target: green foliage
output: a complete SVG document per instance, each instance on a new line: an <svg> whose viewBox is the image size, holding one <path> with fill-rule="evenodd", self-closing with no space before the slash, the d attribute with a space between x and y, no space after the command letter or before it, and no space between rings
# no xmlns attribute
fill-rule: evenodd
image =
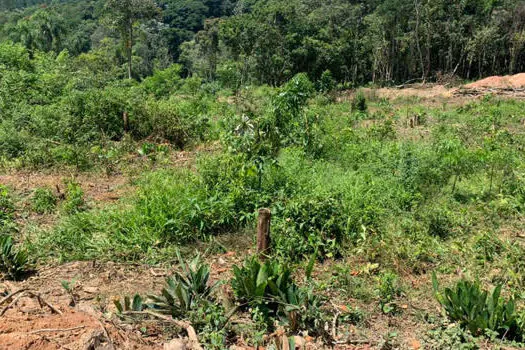
<svg viewBox="0 0 525 350"><path fill-rule="evenodd" d="M227 343L229 330L226 326L229 320L228 316L225 312L224 308L219 302L210 302L204 301L194 310L190 310L188 314L188 319L190 320L191 324L196 326L199 334L199 341L206 345L206 349L224 349Z"/></svg>
<svg viewBox="0 0 525 350"><path fill-rule="evenodd" d="M427 337L425 337L424 346L429 349L450 349L473 350L479 349L478 340L469 331L464 329L457 324L452 324L435 329L428 332Z"/></svg>
<svg viewBox="0 0 525 350"><path fill-rule="evenodd" d="M367 103L366 98L362 90L358 90L355 94L352 100L351 107L352 112L355 112L366 113L367 109Z"/></svg>
<svg viewBox="0 0 525 350"><path fill-rule="evenodd" d="M6 186L0 185L0 223L2 226L6 225L12 221L15 209L14 204L8 190Z"/></svg>
<svg viewBox="0 0 525 350"><path fill-rule="evenodd" d="M504 252L505 247L502 241L493 233L483 233L477 240L474 246L477 256L478 261L483 264L489 262L493 262L500 254Z"/></svg>
<svg viewBox="0 0 525 350"><path fill-rule="evenodd" d="M226 325L229 319L222 305L216 301L212 294L219 282L213 284L209 284L210 267L202 261L198 254L190 263L183 263L178 250L177 254L182 272L166 279L166 285L162 290L160 295L149 295L147 304L143 304L142 300L137 294L130 306L129 299L126 307L126 299L123 305L117 305L117 309L122 313L126 311L139 311L146 309L157 313L169 315L178 319L188 319L199 334L199 340L205 344L208 349L223 349L226 343L227 333Z"/></svg>
<svg viewBox="0 0 525 350"><path fill-rule="evenodd" d="M56 208L57 203L57 199L55 195L51 189L47 188L37 188L34 192L31 201L32 207L34 211L40 214L52 213Z"/></svg>
<svg viewBox="0 0 525 350"><path fill-rule="evenodd" d="M324 93L328 93L333 91L336 87L336 83L334 79L330 70L325 70L322 74L320 78L317 83L317 91Z"/></svg>
<svg viewBox="0 0 525 350"><path fill-rule="evenodd" d="M169 142L182 149L190 143L204 140L209 126L209 119L205 114L199 112L200 107L192 102L182 102L175 99L171 100L164 100L146 99L142 105L136 107L134 113L134 120L136 124L133 131L138 137L146 137L154 135L160 140Z"/></svg>
<svg viewBox="0 0 525 350"><path fill-rule="evenodd" d="M73 181L67 181L66 186L65 199L62 204L62 208L66 213L71 214L86 210L86 203L84 197L84 192L79 184Z"/></svg>
<svg viewBox="0 0 525 350"><path fill-rule="evenodd" d="M177 273L172 277L167 278L166 283L166 287L162 289L161 295L150 295L151 302L149 306L158 312L170 315L175 318L181 317L186 315L188 311L195 309L210 297L211 293L217 284L210 286L209 281L210 267L202 262L199 255L194 260L189 263L181 263L182 273Z"/></svg>
<svg viewBox="0 0 525 350"><path fill-rule="evenodd" d="M499 337L510 339L521 338L521 332L518 325L518 319L515 308L515 303L513 299L507 300L500 296L502 287L501 285L496 286L491 294L481 288L479 283L462 280L457 283L454 289L446 288L443 292L439 292L439 286L435 272L433 275L433 284L436 297L444 309L448 317L453 321L459 322L461 326L468 330L474 335L481 335L487 330L493 331L497 333Z"/></svg>
<svg viewBox="0 0 525 350"><path fill-rule="evenodd" d="M168 97L175 92L180 88L182 84L182 80L180 76L182 66L175 64L164 70L159 70L155 71L153 75L143 80L142 85L144 89L147 93L152 94L158 98L164 97Z"/></svg>
<svg viewBox="0 0 525 350"><path fill-rule="evenodd" d="M68 294L72 294L74 291L75 287L76 279L74 279L70 281L65 280L61 280L61 285Z"/></svg>
<svg viewBox="0 0 525 350"><path fill-rule="evenodd" d="M0 271L9 279L17 280L23 277L28 271L29 260L27 251L19 247L15 247L12 237L6 234L0 234Z"/></svg>
<svg viewBox="0 0 525 350"><path fill-rule="evenodd" d="M233 271L232 288L237 299L253 306L265 307L269 311L275 312L278 306L272 298L278 298L281 294L286 293L287 289L292 285L291 272L287 267L275 261L269 261L261 262L255 257L249 258L242 267L234 266Z"/></svg>
<svg viewBox="0 0 525 350"><path fill-rule="evenodd" d="M307 330L316 335L323 335L322 326L325 316L321 310L324 301L310 289L300 288L293 282L290 271L286 266L274 261L260 262L255 256L246 261L242 267L234 266L233 271L234 276L231 281L232 287L237 300L261 314L267 325L271 327L271 320L276 317L293 332L300 330Z"/></svg>
<svg viewBox="0 0 525 350"><path fill-rule="evenodd" d="M377 294L379 299L379 305L382 312L386 314L392 314L399 313L401 310L396 301L399 297L403 295L403 291L400 285L399 278L396 274L390 273L384 273L380 278L379 282L379 286L377 290Z"/></svg>
<svg viewBox="0 0 525 350"><path fill-rule="evenodd" d="M143 310L146 306L143 302L143 298L138 294L135 294L132 300L128 297L130 296L125 296L122 303L120 299L114 300L114 304L116 308L118 313L120 314L131 311L134 312L139 312Z"/></svg>

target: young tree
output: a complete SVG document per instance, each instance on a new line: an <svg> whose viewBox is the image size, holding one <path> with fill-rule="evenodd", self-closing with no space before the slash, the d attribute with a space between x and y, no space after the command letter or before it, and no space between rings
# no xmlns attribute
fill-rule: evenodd
<svg viewBox="0 0 525 350"><path fill-rule="evenodd" d="M133 36L133 27L137 22L152 19L159 15L160 11L156 4L153 0L107 0L105 7L108 12L108 18L111 24L117 28L121 32L122 40L127 50L128 70L128 75L129 79L132 79L132 54L134 37Z"/></svg>

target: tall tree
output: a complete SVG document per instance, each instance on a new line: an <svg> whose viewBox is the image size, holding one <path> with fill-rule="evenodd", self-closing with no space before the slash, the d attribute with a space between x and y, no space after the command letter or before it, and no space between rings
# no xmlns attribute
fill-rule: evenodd
<svg viewBox="0 0 525 350"><path fill-rule="evenodd" d="M66 28L64 19L54 11L50 9L42 9L37 11L29 17L21 19L17 24L16 28L18 39L24 43L28 49L33 50L49 51L53 50L57 53L63 49L62 40L66 33Z"/></svg>
<svg viewBox="0 0 525 350"><path fill-rule="evenodd" d="M132 61L134 33L134 27L138 22L152 19L156 17L160 14L160 10L153 0L107 0L105 9L109 12L108 18L111 24L117 28L121 33L122 39L127 52L128 68L128 75L129 79L132 79Z"/></svg>

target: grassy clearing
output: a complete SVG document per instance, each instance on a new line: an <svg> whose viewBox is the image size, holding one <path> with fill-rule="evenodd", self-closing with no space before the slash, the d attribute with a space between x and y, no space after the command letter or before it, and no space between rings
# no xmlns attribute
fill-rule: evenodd
<svg viewBox="0 0 525 350"><path fill-rule="evenodd" d="M229 109L235 109L240 117L225 113L211 129L219 142L195 152L195 159L188 168L150 168L133 181L134 192L111 205L90 207L76 183L69 183L64 198L54 204L45 189L34 193L30 210L46 213L59 211L58 223L53 228L25 230L24 245L32 259L41 262L83 260L88 259L163 263L176 261L176 247L190 247L197 243L214 248L214 237L241 234L254 228L257 208L268 207L272 210L272 258L297 271L309 271L310 261L319 264L311 278L291 283L298 298L307 298L308 293L320 293L334 304L346 305L341 325L355 324L360 330L372 316L402 319L413 305L420 305L408 319L424 324L416 333L431 349L474 345L479 341L462 326L447 327L446 319L429 310L437 306L424 301L434 299L429 275L435 271L445 285L452 285L458 274L469 280L479 280L485 289L502 284L505 298L514 298L517 307L512 316L514 332L521 319L524 247L517 234L522 228L525 205L524 130L519 121L524 102L491 98L460 105L428 106L418 101L391 101L382 99L336 102L328 95L313 95L307 81L298 78L278 90L257 89L244 92ZM267 312L258 307L248 313L252 323L249 330L229 328L200 329L203 338L217 348L232 341L232 334L249 334L251 343L261 343L263 333L272 332L274 320L294 334L314 325L311 315L298 312L306 323L290 325L289 311L276 307ZM197 315L209 312L223 322L226 309L212 309L213 300L189 308ZM496 333L475 333L477 337L487 337L497 344L504 333L495 325ZM398 341L393 326L380 341L394 346ZM313 308L322 314L327 311L326 300ZM422 282L414 290L413 283L419 278ZM276 292L268 297L278 300L280 294ZM409 124L414 115L418 125ZM303 93L311 98L294 97Z"/></svg>

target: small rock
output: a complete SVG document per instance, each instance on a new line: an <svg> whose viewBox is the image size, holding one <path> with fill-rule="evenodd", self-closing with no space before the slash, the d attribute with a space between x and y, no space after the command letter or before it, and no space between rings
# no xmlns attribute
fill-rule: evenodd
<svg viewBox="0 0 525 350"><path fill-rule="evenodd" d="M303 337L299 336L294 336L294 340L296 349L301 349L305 348L306 344L306 340Z"/></svg>
<svg viewBox="0 0 525 350"><path fill-rule="evenodd" d="M91 294L97 294L99 292L98 288L94 287L85 287L83 288L84 292Z"/></svg>
<svg viewBox="0 0 525 350"><path fill-rule="evenodd" d="M181 339L173 339L168 343L164 343L163 348L165 350L186 350L186 343Z"/></svg>

